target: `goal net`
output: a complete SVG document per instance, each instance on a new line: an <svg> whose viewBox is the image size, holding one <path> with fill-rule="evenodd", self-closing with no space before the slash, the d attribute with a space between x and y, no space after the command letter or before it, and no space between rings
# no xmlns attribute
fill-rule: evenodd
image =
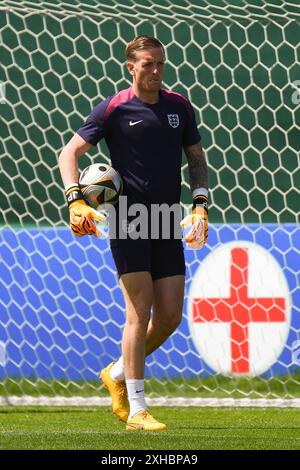
<svg viewBox="0 0 300 470"><path fill-rule="evenodd" d="M0 135L1 170L0 175L0 403L30 403L34 399L46 404L72 399L71 403L99 403L108 398L98 379L100 370L120 354L122 328L125 320L124 305L107 239L75 238L68 229L68 213L57 163L59 152L100 99L131 85L124 64L124 47L136 35L154 35L163 42L168 53L164 86L187 96L193 103L209 166L210 192L210 226L208 243L202 251L185 250L187 273L183 319L179 328L160 349L147 358L147 396L162 403L234 403L245 403L254 398L257 404L297 404L300 381L300 295L299 282L300 248L299 215L300 186L299 133L300 72L299 59L300 10L297 1L206 1L166 0L133 2L128 0L2 1L0 5ZM110 161L105 142L80 159L80 167L99 161ZM191 199L186 161L183 156L182 204L188 209Z"/></svg>

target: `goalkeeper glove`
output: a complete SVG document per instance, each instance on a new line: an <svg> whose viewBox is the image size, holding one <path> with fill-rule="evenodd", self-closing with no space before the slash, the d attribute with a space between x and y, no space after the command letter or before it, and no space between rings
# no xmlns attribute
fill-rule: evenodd
<svg viewBox="0 0 300 470"><path fill-rule="evenodd" d="M191 226L189 233L185 236L185 240L189 248L196 249L201 249L205 244L207 240L208 236L208 221L207 198L202 195L200 196L196 196L193 201L193 208L192 213L184 218L181 223L181 227L184 228Z"/></svg>
<svg viewBox="0 0 300 470"><path fill-rule="evenodd" d="M85 201L82 193L80 190L79 186L75 184L67 187L66 194L69 207L70 217L70 226L72 231L75 236L81 237L85 235L92 235L98 237L103 235L99 230L97 230L93 220L100 222L104 222L107 218L94 209L89 206Z"/></svg>

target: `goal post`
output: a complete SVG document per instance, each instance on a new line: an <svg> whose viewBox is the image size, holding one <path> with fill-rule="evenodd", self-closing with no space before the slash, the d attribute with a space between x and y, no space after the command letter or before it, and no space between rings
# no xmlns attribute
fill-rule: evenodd
<svg viewBox="0 0 300 470"><path fill-rule="evenodd" d="M299 54L300 10L296 2L198 2L180 0L155 2L144 0L133 6L128 0L99 2L18 1L4 0L0 6L0 162L0 404L40 403L88 403L107 403L107 395L98 380L100 369L120 355L122 329L124 324L124 305L107 239L75 238L67 226L68 214L57 164L59 152L99 100L131 85L125 67L124 48L129 40L140 34L155 35L165 44L167 59L164 86L187 96L193 104L209 167L209 240L202 251L185 250L187 272L183 319L179 328L165 344L147 359L147 395L156 403L201 403L248 403L251 398L262 404L295 406L300 395L300 293L299 284L300 244L299 217L300 173L299 166L300 78ZM81 168L97 161L110 161L106 144L102 142L79 161ZM182 204L187 210L191 199L186 159L183 155L182 178Z"/></svg>

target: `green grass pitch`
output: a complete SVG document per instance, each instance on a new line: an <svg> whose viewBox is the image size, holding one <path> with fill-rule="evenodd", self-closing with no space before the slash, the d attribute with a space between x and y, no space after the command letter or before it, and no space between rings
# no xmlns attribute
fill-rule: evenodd
<svg viewBox="0 0 300 470"><path fill-rule="evenodd" d="M167 430L159 432L127 431L124 424L117 421L108 407L89 408L35 407L0 407L0 449L74 449L117 450L175 450L236 449L300 449L300 411L292 408L217 408L177 407L152 407L154 417L168 424Z"/></svg>

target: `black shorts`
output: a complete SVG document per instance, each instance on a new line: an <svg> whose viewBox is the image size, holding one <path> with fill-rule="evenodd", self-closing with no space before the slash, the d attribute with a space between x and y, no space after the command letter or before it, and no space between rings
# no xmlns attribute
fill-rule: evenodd
<svg viewBox="0 0 300 470"><path fill-rule="evenodd" d="M140 239L134 240L130 239L114 241L111 247L112 253L118 273L119 277L123 274L134 272L139 272L143 271L150 272L153 280L176 275L185 275L185 264L183 244L181 240L153 240L149 239L145 240Z"/></svg>

